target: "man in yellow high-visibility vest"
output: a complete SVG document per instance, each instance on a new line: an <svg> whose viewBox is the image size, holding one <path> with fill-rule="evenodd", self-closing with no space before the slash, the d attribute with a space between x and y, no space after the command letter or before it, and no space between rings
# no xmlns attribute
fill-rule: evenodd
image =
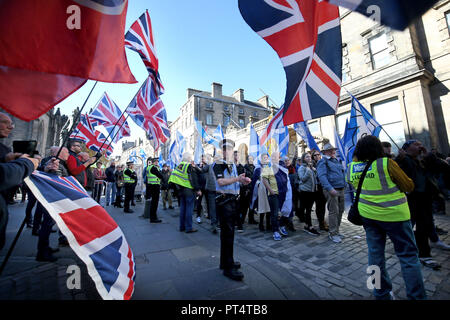
<svg viewBox="0 0 450 320"><path fill-rule="evenodd" d="M133 161L132 163L131 161L126 163L127 165L127 169L123 171L124 183L125 193L124 208L124 212L127 213L132 213L135 211L130 210L130 201L133 201L134 195L134 190L137 180L137 175L133 168Z"/></svg>
<svg viewBox="0 0 450 320"><path fill-rule="evenodd" d="M160 183L163 177L159 169L159 158L149 158L147 162L152 162L146 168L145 175L146 173L146 190L145 199L147 200L151 198L150 209L150 223L158 223L162 222L157 216L157 211L160 193Z"/></svg>

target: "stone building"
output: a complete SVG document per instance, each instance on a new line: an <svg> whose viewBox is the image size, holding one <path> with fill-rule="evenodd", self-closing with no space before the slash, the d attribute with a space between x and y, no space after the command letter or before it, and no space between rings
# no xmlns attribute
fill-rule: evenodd
<svg viewBox="0 0 450 320"><path fill-rule="evenodd" d="M450 106L450 97L449 93L450 75L450 0L445 0L437 3L420 19L401 32L377 24L372 20L361 15L341 8L341 17L343 61L343 79L340 103L336 116L326 117L309 122L312 133L333 140L335 126L342 137L345 125L345 119L349 117L350 105L350 98L346 90L353 94L384 128L400 148L405 141L412 138L421 140L428 149L435 147L445 154L449 154ZM391 141L383 130L379 137L383 141ZM396 150L395 144L392 149Z"/></svg>
<svg viewBox="0 0 450 320"><path fill-rule="evenodd" d="M187 89L187 100L181 108L179 117L169 125L171 132L171 141L175 139L177 130L182 133L187 143L187 149L193 152L198 137L198 133L195 125L194 118L201 122L208 134L212 134L220 123L225 135L229 136L231 132L247 128L250 122L256 122L269 116L272 112L272 108L269 104L269 96L263 96L256 102L245 100L243 89L238 89L231 96L223 95L222 90L222 85L218 83L212 83L212 91L208 92L191 88ZM165 144L162 149L164 159L166 159L169 152L170 143ZM212 146L205 146L208 153L210 147Z"/></svg>
<svg viewBox="0 0 450 320"><path fill-rule="evenodd" d="M52 109L37 119L27 122L9 115L15 126L8 138L0 139L0 142L12 147L12 141L17 140L37 140L37 150L40 155L46 155L47 150L54 145L61 145L63 138L60 133L68 122L68 117L65 115L61 115L59 108L55 111ZM4 112L1 108L0 111Z"/></svg>

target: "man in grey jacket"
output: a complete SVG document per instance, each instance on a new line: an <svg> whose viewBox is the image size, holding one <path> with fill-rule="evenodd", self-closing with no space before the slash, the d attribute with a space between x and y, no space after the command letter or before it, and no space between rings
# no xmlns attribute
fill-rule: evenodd
<svg viewBox="0 0 450 320"><path fill-rule="evenodd" d="M341 162L336 159L336 149L329 143L324 145L322 152L324 156L317 164L317 169L318 177L323 187L324 194L327 200L327 206L329 213L329 239L338 244L342 241L339 231L339 226L340 226L345 206L344 200L345 176L343 167Z"/></svg>
<svg viewBox="0 0 450 320"><path fill-rule="evenodd" d="M206 196L208 211L211 223L211 231L213 234L217 234L217 226L216 203L216 179L213 168L216 161L221 160L222 156L217 152L215 157L214 155L214 162L205 166L203 169L206 174L206 183L205 188L206 192Z"/></svg>

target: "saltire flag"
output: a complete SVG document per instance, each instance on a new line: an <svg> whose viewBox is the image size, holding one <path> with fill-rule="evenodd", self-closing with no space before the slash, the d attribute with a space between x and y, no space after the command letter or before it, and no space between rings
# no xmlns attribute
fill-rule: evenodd
<svg viewBox="0 0 450 320"><path fill-rule="evenodd" d="M382 127L362 105L354 96L349 93L351 97L351 104L350 121L349 121L344 134L344 146L346 158L346 163L350 163L352 160L355 147L358 140L366 135L372 135L378 137Z"/></svg>
<svg viewBox="0 0 450 320"><path fill-rule="evenodd" d="M114 139L112 143L117 143L121 138L130 136L131 134L130 128L127 121L125 116L122 113L120 109L114 101L104 91L104 93L95 107L89 115L90 118L96 120L100 124L104 126L110 135L110 137Z"/></svg>
<svg viewBox="0 0 450 320"><path fill-rule="evenodd" d="M181 159L177 151L178 150L176 141L173 141L169 151L169 159L171 166L172 169L181 162Z"/></svg>
<svg viewBox="0 0 450 320"><path fill-rule="evenodd" d="M220 124L219 124L214 131L212 135L207 143L213 145L215 149L219 149L220 147L220 142L224 139L224 135ZM214 151L215 153L215 150Z"/></svg>
<svg viewBox="0 0 450 320"><path fill-rule="evenodd" d="M183 153L185 152L186 148L186 141L183 135L177 130L176 137L176 141L178 157L180 160L181 161Z"/></svg>
<svg viewBox="0 0 450 320"><path fill-rule="evenodd" d="M137 155L136 150L134 150L130 153L129 160L129 161L133 161L131 162L135 163L137 162Z"/></svg>
<svg viewBox="0 0 450 320"><path fill-rule="evenodd" d="M262 133L260 137L260 145L265 145L278 129L284 127L283 120L283 108L280 108L277 112L272 118L265 129Z"/></svg>
<svg viewBox="0 0 450 320"><path fill-rule="evenodd" d="M239 7L241 14L248 25L266 41L277 52L286 73L287 85L283 110L283 121L286 126L295 123L334 114L338 105L340 94L342 70L342 47L339 12L338 7L322 0L239 0ZM266 140L262 135L261 144Z"/></svg>
<svg viewBox="0 0 450 320"><path fill-rule="evenodd" d="M338 157L342 163L344 170L346 170L347 166L347 162L344 145L343 141L339 136L338 132L337 131L335 127L335 144L338 149ZM346 121L346 128L348 125L348 121Z"/></svg>
<svg viewBox="0 0 450 320"><path fill-rule="evenodd" d="M250 124L250 136L249 151L249 155L253 157L255 163L257 160L259 155L260 147L259 138L257 133L252 124Z"/></svg>
<svg viewBox="0 0 450 320"><path fill-rule="evenodd" d="M342 6L362 14L376 20L382 24L398 30L404 30L412 21L421 16L439 0L326 0L329 2L336 5Z"/></svg>
<svg viewBox="0 0 450 320"><path fill-rule="evenodd" d="M153 83L150 78L147 78L138 92L136 96L132 101L127 109L129 115L137 125L145 130L148 138L152 141L155 152L159 149L160 145L166 142L170 137L170 131L167 124L167 114L162 100L157 97L152 89Z"/></svg>
<svg viewBox="0 0 450 320"><path fill-rule="evenodd" d="M86 264L88 272L93 281L101 297L108 300L112 299L129 300L134 292L136 268L133 253L121 229L102 206L92 199L73 176L61 177L36 171L24 180L33 194L44 207L55 221L59 229L66 236L70 246L80 259Z"/></svg>
<svg viewBox="0 0 450 320"><path fill-rule="evenodd" d="M97 0L47 0L44 5L43 0L29 0L25 1L3 0L0 5L0 107L14 116L25 121L30 121L38 118L80 88L88 79L106 82L136 83L127 63L124 45L125 26L128 0L109 1Z"/></svg>
<svg viewBox="0 0 450 320"><path fill-rule="evenodd" d="M145 152L141 147L140 152L140 157L144 159L145 161L147 157Z"/></svg>
<svg viewBox="0 0 450 320"><path fill-rule="evenodd" d="M202 144L201 138L202 137L198 136L197 143L195 147L194 156L194 162L195 164L199 164L201 161L201 157L204 153L203 147Z"/></svg>
<svg viewBox="0 0 450 320"><path fill-rule="evenodd" d="M150 15L147 9L131 26L125 37L125 46L139 54L147 69L149 75L156 84L154 88L156 95L158 96L164 93L164 88L162 84L158 70L159 68L159 61L157 57L150 16Z"/></svg>
<svg viewBox="0 0 450 320"><path fill-rule="evenodd" d="M278 147L278 150L280 158L281 158L288 155L289 143L289 132L288 127L284 127L276 130L276 134Z"/></svg>
<svg viewBox="0 0 450 320"><path fill-rule="evenodd" d="M165 163L166 163L163 158L162 153L160 153L159 158L159 165L161 169Z"/></svg>
<svg viewBox="0 0 450 320"><path fill-rule="evenodd" d="M320 151L320 149L317 144L310 131L306 122L302 122L294 124L294 130L299 134L302 139L306 143L310 150L316 149L314 150Z"/></svg>

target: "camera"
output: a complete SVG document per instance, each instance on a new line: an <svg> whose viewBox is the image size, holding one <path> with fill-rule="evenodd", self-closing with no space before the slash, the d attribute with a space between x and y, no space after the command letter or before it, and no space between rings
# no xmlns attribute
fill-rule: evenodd
<svg viewBox="0 0 450 320"><path fill-rule="evenodd" d="M37 141L36 140L32 140L24 141L15 140L14 142L13 140L13 151L14 153L18 153L27 154L32 157L38 153L36 150L37 145Z"/></svg>

